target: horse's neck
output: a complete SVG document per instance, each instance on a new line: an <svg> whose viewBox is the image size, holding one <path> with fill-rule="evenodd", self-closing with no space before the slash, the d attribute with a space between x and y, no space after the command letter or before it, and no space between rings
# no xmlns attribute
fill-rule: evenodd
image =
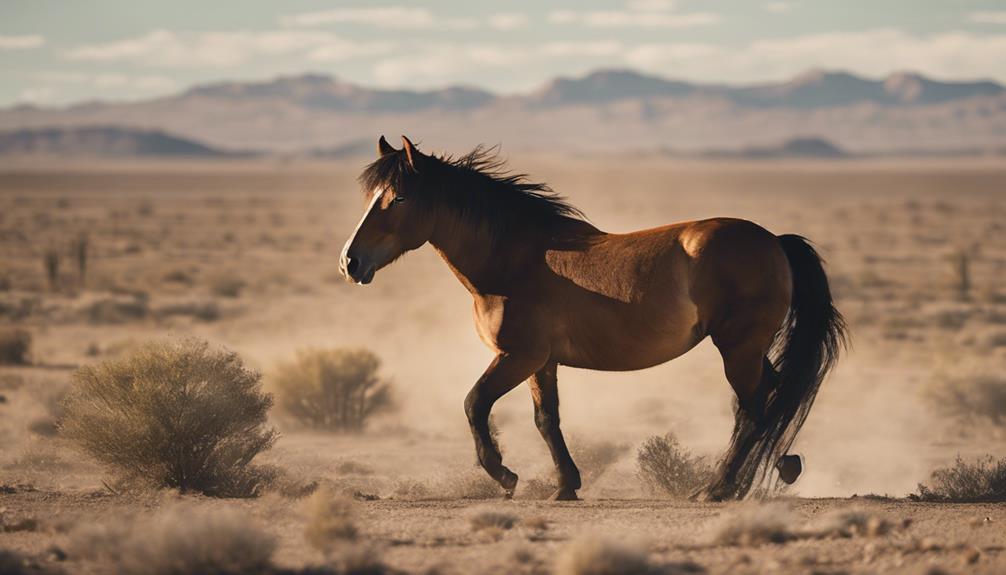
<svg viewBox="0 0 1006 575"><path fill-rule="evenodd" d="M463 223L455 223L436 231L430 242L465 287L474 295L493 293L499 294L509 285L518 280L518 275L528 273L527 263L531 258L534 248L529 245L515 246L505 238L495 241L485 232L472 225Z"/></svg>

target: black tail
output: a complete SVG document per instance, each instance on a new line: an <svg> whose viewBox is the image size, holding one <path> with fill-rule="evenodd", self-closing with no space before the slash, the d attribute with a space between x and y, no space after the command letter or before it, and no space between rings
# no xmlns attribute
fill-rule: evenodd
<svg viewBox="0 0 1006 575"><path fill-rule="evenodd" d="M789 261L793 278L793 291L790 313L775 343L773 364L781 380L772 402L767 436L775 438L767 461L772 465L788 451L805 421L822 382L837 360L840 352L847 345L847 330L845 320L835 307L821 257L806 239L797 235L781 235L779 241Z"/></svg>
<svg viewBox="0 0 1006 575"><path fill-rule="evenodd" d="M730 487L727 496L744 497L755 487L755 494L767 494L777 485L772 479L778 460L788 452L805 421L823 380L836 361L847 340L846 325L842 316L834 306L827 277L820 256L805 238L795 235L781 235L779 240L789 262L793 279L793 289L790 311L774 342L771 365L766 365L766 381L775 380L767 400L764 418L756 422L739 412L726 462L735 466L728 470Z"/></svg>

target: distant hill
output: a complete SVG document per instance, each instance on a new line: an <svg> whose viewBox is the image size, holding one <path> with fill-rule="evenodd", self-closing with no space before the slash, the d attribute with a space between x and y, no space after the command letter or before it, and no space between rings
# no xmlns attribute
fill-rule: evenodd
<svg viewBox="0 0 1006 575"><path fill-rule="evenodd" d="M746 85L694 83L623 69L596 71L585 76L557 78L528 93L502 95L460 85L430 90L403 90L366 87L326 75L308 74L254 82L220 82L192 88L179 94L135 102L91 102L57 108L22 105L0 110L0 130L109 126L129 132L36 135L16 146L86 148L84 134L105 142L94 149L172 149L173 145L136 131L160 130L166 137L190 141L186 153L202 155L238 148L252 148L278 154L305 154L329 158L371 153L377 135L409 134L422 148L459 152L481 143L502 143L508 151L618 151L666 148L692 153L713 150L768 147L811 133L852 154L876 154L908 149L937 154L940 150L998 150L1006 146L1006 88L992 81L944 82L905 71L875 80L839 71L812 70L787 81Z"/></svg>
<svg viewBox="0 0 1006 575"><path fill-rule="evenodd" d="M181 138L157 130L142 130L114 127L51 127L45 128L0 132L0 156L71 156L94 157L156 157L219 158L248 155L244 153L226 152L189 139Z"/></svg>
<svg viewBox="0 0 1006 575"><path fill-rule="evenodd" d="M847 152L825 139L813 137L802 137L788 140L778 145L749 147L738 150L715 150L703 152L701 156L713 158L762 159L837 159L851 157Z"/></svg>

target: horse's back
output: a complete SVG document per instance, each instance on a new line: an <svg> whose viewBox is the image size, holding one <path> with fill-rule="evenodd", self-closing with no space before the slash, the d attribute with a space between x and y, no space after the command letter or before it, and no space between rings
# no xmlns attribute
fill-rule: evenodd
<svg viewBox="0 0 1006 575"><path fill-rule="evenodd" d="M559 250L545 254L552 286L548 312L553 315L556 351L565 364L598 369L638 369L661 363L683 354L708 335L708 328L723 316L734 302L764 300L770 305L768 315L775 316L780 306L788 306L789 266L775 236L754 223L743 220L722 218L680 223L623 234L601 234L583 250Z"/></svg>

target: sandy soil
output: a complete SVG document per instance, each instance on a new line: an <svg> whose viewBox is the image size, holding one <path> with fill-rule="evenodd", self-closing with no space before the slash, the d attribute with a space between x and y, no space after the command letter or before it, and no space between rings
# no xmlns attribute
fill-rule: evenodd
<svg viewBox="0 0 1006 575"><path fill-rule="evenodd" d="M7 527L32 518L36 526L0 532L0 546L46 559L52 546L63 548L81 525L114 523L167 506L178 496L158 493L112 493L106 472L50 432L74 367L119 355L145 339L195 335L229 347L265 373L303 347L364 346L377 352L395 386L399 409L374 421L364 435L339 436L302 431L277 417L284 437L261 460L283 468L293 487L253 500L196 500L204 509L238 508L279 538L276 563L297 568L323 560L304 540L304 511L296 487L317 482L358 496L356 515L362 541L394 567L415 573L436 567L447 573L545 573L582 538L592 536L638 547L655 564L686 570L691 562L710 573L921 573L936 565L950 572L1003 572L1004 505L955 505L863 497L872 493L904 498L956 456L1006 455L1004 426L989 418L964 417L933 400L933 388L1000 371L1006 358L1006 296L1001 283L1006 266L1006 166L994 162L911 164L892 162L777 164L666 163L654 159L514 158L513 166L550 182L605 230L620 231L715 215L749 217L778 233L800 233L817 241L827 259L839 306L852 323L854 347L825 386L796 447L807 459L807 471L783 502L786 523L798 531L836 510L857 509L891 526L881 534L808 538L762 545L717 544L717 524L746 516L742 507L656 499L637 477L635 451L646 437L672 432L694 453L714 458L726 441L731 421L731 399L718 356L708 342L668 365L624 375L561 369L563 426L575 457L602 443L616 446L614 460L589 472L580 503L544 503L534 485L549 478L550 458L533 425L528 393L519 387L495 409L506 461L522 478L515 501L502 501L476 468L460 402L490 358L471 328L469 297L431 250L421 250L380 273L367 290L347 285L337 276L337 253L363 208L354 181L360 165L166 165L73 167L57 170L15 165L0 172L0 325L26 327L34 337L32 366L0 366L0 515ZM486 506L517 517L511 529L473 530L471 518ZM82 283L69 249L85 233L89 243L88 271ZM57 286L50 285L42 264L47 249L63 254ZM102 572L103 566L67 559L70 572ZM957 264L967 254L969 288L962 294ZM236 296L221 289L223 279L242 284Z"/></svg>

